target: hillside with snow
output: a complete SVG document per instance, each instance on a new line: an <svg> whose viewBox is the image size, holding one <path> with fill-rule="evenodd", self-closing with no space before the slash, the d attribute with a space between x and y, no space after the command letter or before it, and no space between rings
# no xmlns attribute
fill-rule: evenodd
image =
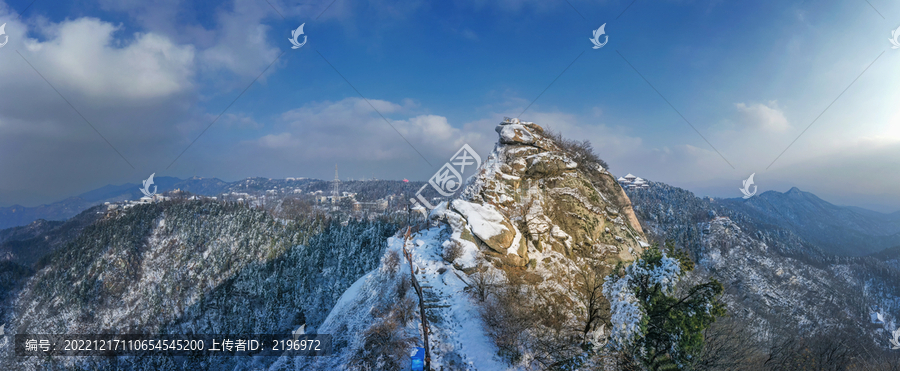
<svg viewBox="0 0 900 371"><path fill-rule="evenodd" d="M771 223L784 217L774 211L765 218L760 218L758 208L766 202L749 200L747 206L735 206L736 200L712 200L697 197L689 191L653 181L648 189L629 191L636 213L652 241L671 241L691 254L698 267L693 274L695 279L716 278L725 285L724 299L732 319L741 323L744 336L752 339L752 347L761 354L797 364L829 364L836 369L845 369L863 359L886 357L896 359L890 340L900 321L900 270L889 252L877 257L848 257L829 254L813 239L807 239L808 231L792 223ZM787 194L783 198L811 196ZM804 356L803 348L814 348ZM795 189L787 193L800 193ZM789 210L781 213L795 214Z"/></svg>

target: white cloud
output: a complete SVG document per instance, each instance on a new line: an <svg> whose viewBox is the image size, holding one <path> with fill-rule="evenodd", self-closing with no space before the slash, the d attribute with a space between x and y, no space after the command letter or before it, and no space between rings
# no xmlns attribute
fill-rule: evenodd
<svg viewBox="0 0 900 371"><path fill-rule="evenodd" d="M216 122L215 120L215 125L222 127L238 129L252 129L257 130L263 128L263 124L257 121L252 117L244 113L228 113L222 114ZM207 114L204 122L199 122L195 126L200 128L200 130L211 122L216 119L217 115L211 114Z"/></svg>
<svg viewBox="0 0 900 371"><path fill-rule="evenodd" d="M275 135L273 134L266 135L262 137L257 140L258 144L262 147L272 149L283 149L299 145L300 143L299 141L294 139L291 133L287 132Z"/></svg>
<svg viewBox="0 0 900 371"><path fill-rule="evenodd" d="M202 170L213 176L223 177L266 176L277 177L298 175L328 178L332 176L335 163L339 164L343 177L372 177L391 179L427 179L466 142L483 156L487 156L497 138L493 129L501 120L492 120L491 125L453 124L445 117L421 112L413 101L405 100L398 103L375 99L368 101L390 120L391 126L361 98L346 98L341 100L310 103L284 113L272 122L266 124L267 130L252 139L244 140L228 148L203 145L194 152L203 159L193 159L208 165ZM423 160L419 153L426 158L430 165Z"/></svg>
<svg viewBox="0 0 900 371"><path fill-rule="evenodd" d="M240 84L247 85L246 77L254 78L266 68L281 52L271 41L270 28L262 23L267 18L279 17L265 1L247 0L236 0L225 2L217 6L203 7L203 10L213 9L215 22L210 28L206 28L201 20L210 16L196 13L200 10L191 1L171 0L149 1L121 0L100 0L101 6L105 9L118 12L123 12L134 19L146 30L155 34L163 35L179 43L193 45L196 49L198 66L217 80L223 79L217 72L227 71L239 77ZM275 39L284 42L290 34L284 29L284 37ZM286 12L292 8L272 1Z"/></svg>
<svg viewBox="0 0 900 371"><path fill-rule="evenodd" d="M243 77L256 77L281 54L280 50L268 41L272 38L267 38L269 27L261 23L268 13L268 5L263 2L262 6L258 1L235 0L232 10L221 10L216 14L217 26L215 30L215 44L205 49L201 53L202 65L213 72L219 69L225 69ZM284 42L288 38L285 32Z"/></svg>
<svg viewBox="0 0 900 371"><path fill-rule="evenodd" d="M6 20L10 40L0 54L0 89L5 97L0 102L0 174L17 174L0 178L0 189L16 191L17 202L50 201L97 187L97 179L122 183L132 170L106 142L110 143L137 168L147 167L159 153L177 153L173 147L182 145L172 138L178 134L170 128L175 123L192 115L189 105L194 91L195 51L194 46L178 44L167 37L153 32L118 35L122 27L94 18L76 18L54 23L43 20L32 24L16 20ZM28 38L31 34L42 35L41 39Z"/></svg>
<svg viewBox="0 0 900 371"><path fill-rule="evenodd" d="M409 110L409 106L375 99L368 101L387 117L399 114L408 116L404 119L392 120L390 124L380 117L365 100L358 98L347 98L337 102L318 102L281 114L283 132L272 134L244 143L252 150L276 151L273 155L301 161L316 161L320 158L351 159L370 161L422 161L416 150L433 164L450 155L467 141L477 142L481 140L481 135L467 133L449 124L445 117L434 115L414 115Z"/></svg>
<svg viewBox="0 0 900 371"><path fill-rule="evenodd" d="M748 127L755 127L774 132L783 132L788 129L790 125L783 112L778 106L776 101L770 101L765 104L760 103L748 105L744 103L739 103L735 104L738 114L740 123Z"/></svg>
<svg viewBox="0 0 900 371"><path fill-rule="evenodd" d="M192 46L176 45L165 37L151 33L135 34L133 40L121 47L114 46L113 33L120 28L94 18L80 18L53 25L49 31L52 36L49 40L43 42L32 39L21 41L24 47L18 49L30 63L57 87L96 98L111 99L116 101L160 98L192 89L191 79L194 72L194 50ZM0 71L0 76L6 75L11 81L26 73L29 80L33 80L34 73L29 66L17 63L18 68L5 68ZM15 36L25 36L21 31Z"/></svg>

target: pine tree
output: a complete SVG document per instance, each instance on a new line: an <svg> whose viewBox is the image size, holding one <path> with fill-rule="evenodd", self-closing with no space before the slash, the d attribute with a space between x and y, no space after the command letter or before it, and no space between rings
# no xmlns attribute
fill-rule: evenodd
<svg viewBox="0 0 900 371"><path fill-rule="evenodd" d="M604 285L604 295L610 300L612 311L612 345L651 370L679 369L689 366L699 355L703 348L703 331L713 323L717 317L725 315L724 304L718 300L723 291L722 285L715 280L687 287L677 287L678 280L693 269L693 263L686 254L675 249L673 244L668 243L664 251L656 246L647 249L638 260L625 268L619 267L620 275L610 275Z"/></svg>

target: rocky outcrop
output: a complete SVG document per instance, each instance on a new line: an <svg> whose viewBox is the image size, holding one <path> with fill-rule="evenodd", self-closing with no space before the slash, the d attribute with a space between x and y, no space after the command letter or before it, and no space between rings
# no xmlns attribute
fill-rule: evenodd
<svg viewBox="0 0 900 371"><path fill-rule="evenodd" d="M580 352L578 342L565 340L579 338L585 325L583 296L578 293L585 277L607 277L619 263L628 263L636 259L646 244L644 235L631 210L630 202L614 178L597 164L576 162L572 153L561 147L536 124L511 120L497 126L498 142L456 199L439 203L430 213L431 226L410 235L408 239L394 239L388 251L409 251L411 261L409 273L392 275L388 259L368 277L360 280L340 300L319 331L343 339L350 348L366 344L359 339L381 320L373 320L371 313L385 313L372 308L389 308L396 300L381 294L402 286L391 284L414 274L423 284L431 338L436 346L432 355L432 367L436 369L515 369L520 368L504 362L520 362L504 358L511 344L501 344L497 329L536 334L567 334L550 341L556 354L560 347ZM339 368L343 361L338 357L321 357L318 362L330 362L329 366L305 367L309 369ZM537 313L538 308L551 318L544 322L545 314L534 314L542 320L514 317L511 313ZM418 321L413 321L397 332L419 333ZM536 349L523 350L522 359L535 359ZM511 322L497 323L498 317Z"/></svg>
<svg viewBox="0 0 900 371"><path fill-rule="evenodd" d="M534 143L534 138L530 132L523 126L518 124L510 124L506 125L501 125L497 126L496 130L500 135L500 143L505 144L524 144L529 145Z"/></svg>
<svg viewBox="0 0 900 371"><path fill-rule="evenodd" d="M538 265L551 250L570 258L581 256L596 256L613 265L620 261L631 261L639 254L645 241L642 229L631 209L630 200L612 176L596 163L578 164L550 138L538 124L513 121L498 124L499 142L462 194L461 199L471 204L479 205L504 215L502 220L492 216L506 232L486 238L473 230L472 234L479 238L488 249L486 256L489 260L497 254L504 255L496 262L521 266L533 259L533 265ZM521 236L518 245L514 240Z"/></svg>

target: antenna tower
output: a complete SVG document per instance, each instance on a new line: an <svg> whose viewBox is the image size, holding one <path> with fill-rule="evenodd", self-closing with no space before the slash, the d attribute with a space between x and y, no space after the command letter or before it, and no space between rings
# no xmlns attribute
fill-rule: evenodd
<svg viewBox="0 0 900 371"><path fill-rule="evenodd" d="M340 193L339 188L340 181L338 175L338 168L336 163L335 168L335 177L333 182L332 197L332 201L333 203L337 202L340 197Z"/></svg>

